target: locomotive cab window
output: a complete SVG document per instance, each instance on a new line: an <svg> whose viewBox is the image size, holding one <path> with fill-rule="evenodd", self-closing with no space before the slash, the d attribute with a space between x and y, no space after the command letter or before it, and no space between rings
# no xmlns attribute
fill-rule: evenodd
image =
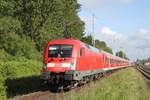
<svg viewBox="0 0 150 100"><path fill-rule="evenodd" d="M73 45L61 44L57 44L55 45L50 45L48 49L48 57L55 57L56 58L61 57L65 58L68 57L72 57L72 53Z"/></svg>

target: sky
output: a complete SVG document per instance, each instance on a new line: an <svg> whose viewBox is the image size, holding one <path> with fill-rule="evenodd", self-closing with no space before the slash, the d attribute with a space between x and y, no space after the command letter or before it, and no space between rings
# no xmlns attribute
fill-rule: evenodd
<svg viewBox="0 0 150 100"><path fill-rule="evenodd" d="M79 14L80 18L85 22L85 31L86 35L92 34L96 40L97 39L103 41L105 41L110 48L112 48L112 49L114 53L120 50L124 51L128 57L132 60L140 59L144 59L150 57L150 5L150 0L78 0L78 4L79 2L81 4L81 8L78 14ZM92 30L92 18L93 14L95 16L94 19L94 26L95 31L93 35Z"/></svg>

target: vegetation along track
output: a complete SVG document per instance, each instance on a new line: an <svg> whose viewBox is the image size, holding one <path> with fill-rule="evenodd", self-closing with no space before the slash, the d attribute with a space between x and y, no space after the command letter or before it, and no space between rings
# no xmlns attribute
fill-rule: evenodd
<svg viewBox="0 0 150 100"><path fill-rule="evenodd" d="M13 98L8 99L11 100L63 100L69 95L73 92L72 91L80 93L79 94L83 92L81 91L82 89L83 88L87 86L88 86L88 82L86 85L83 85L79 87L75 88L72 90L65 92L57 93L59 92L52 92L48 90L50 89L48 89L41 91L36 92L21 96L17 96ZM100 78L100 79L105 77L106 76L113 74L112 73L117 71L119 69L115 69L117 70L108 71L105 75Z"/></svg>
<svg viewBox="0 0 150 100"><path fill-rule="evenodd" d="M144 77L148 80L149 80L149 84L150 82L150 67L138 66L137 65L137 70L141 72Z"/></svg>

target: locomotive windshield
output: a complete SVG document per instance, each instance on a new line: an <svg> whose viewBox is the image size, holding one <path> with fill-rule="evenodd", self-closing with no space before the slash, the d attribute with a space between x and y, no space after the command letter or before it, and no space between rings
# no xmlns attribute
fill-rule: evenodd
<svg viewBox="0 0 150 100"><path fill-rule="evenodd" d="M68 57L72 57L72 52L73 46L71 45L61 44L58 44L54 45L50 45L48 51L48 57L56 57L54 58L60 57L64 58Z"/></svg>

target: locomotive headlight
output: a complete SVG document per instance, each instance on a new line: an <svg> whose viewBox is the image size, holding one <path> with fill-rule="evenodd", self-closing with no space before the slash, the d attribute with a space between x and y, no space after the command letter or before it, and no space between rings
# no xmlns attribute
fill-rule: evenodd
<svg viewBox="0 0 150 100"><path fill-rule="evenodd" d="M72 63L62 63L62 67L70 67L70 64Z"/></svg>
<svg viewBox="0 0 150 100"><path fill-rule="evenodd" d="M73 67L74 65L74 63L62 63L62 67Z"/></svg>
<svg viewBox="0 0 150 100"><path fill-rule="evenodd" d="M49 63L48 62L47 67L55 67L55 63Z"/></svg>

